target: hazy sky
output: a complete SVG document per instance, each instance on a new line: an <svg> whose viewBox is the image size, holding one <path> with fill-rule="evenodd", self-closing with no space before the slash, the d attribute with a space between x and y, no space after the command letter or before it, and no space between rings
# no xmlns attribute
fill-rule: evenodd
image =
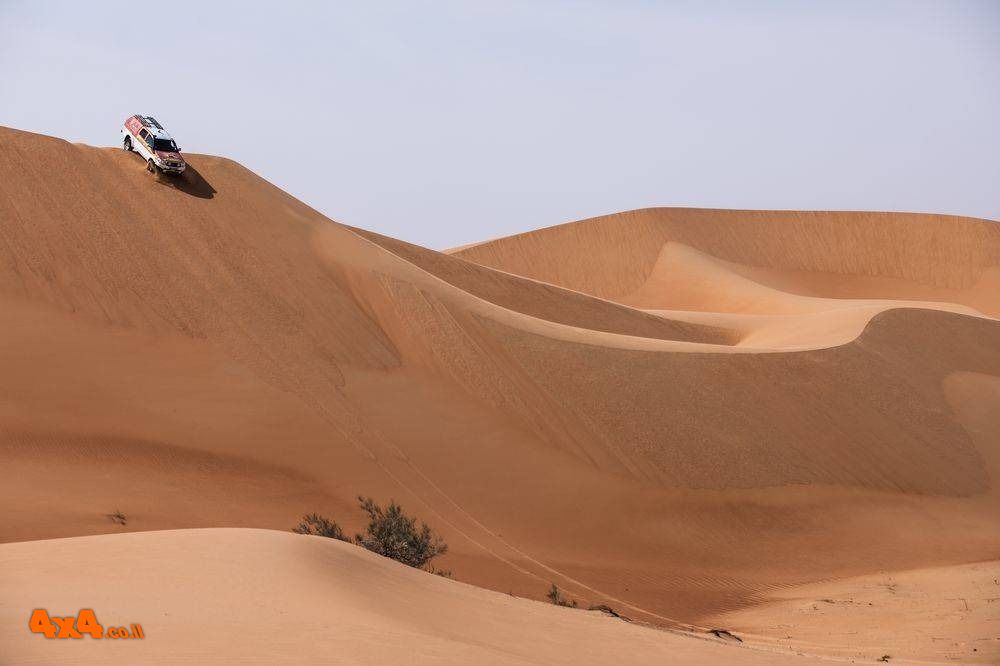
<svg viewBox="0 0 1000 666"><path fill-rule="evenodd" d="M1000 1L970 2L559 2L532 1L464 2L48 2L0 0L0 124L98 145L117 145L122 119L135 112L154 115L172 132L183 150L230 156L334 219L439 249L623 209L662 205L744 208L865 209L947 212L1000 219Z"/></svg>

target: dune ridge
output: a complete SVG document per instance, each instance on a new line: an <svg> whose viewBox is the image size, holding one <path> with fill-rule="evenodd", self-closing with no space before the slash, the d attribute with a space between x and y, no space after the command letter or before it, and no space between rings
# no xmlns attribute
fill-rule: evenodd
<svg viewBox="0 0 1000 666"><path fill-rule="evenodd" d="M983 284L996 285L998 257L996 223L988 220L935 214L814 211L755 211L673 208L652 208L598 217L454 249L451 254L493 267L610 298L625 296L639 288L650 273L663 246L669 242L685 244L724 261L766 269L834 276L866 276L885 285L895 280L898 288L905 284L913 291L941 289L964 290ZM812 291L843 294L844 284L829 278L827 285L817 280ZM856 290L866 283L846 282Z"/></svg>
<svg viewBox="0 0 1000 666"><path fill-rule="evenodd" d="M540 600L552 582L583 603L607 603L642 622L700 632L733 617L760 647L786 650L752 614L783 590L894 571L956 567L1000 558L996 396L963 388L1000 377L1000 230L992 221L925 215L657 209L606 216L440 253L332 222L229 159L191 154L190 181L151 179L133 155L0 128L0 302L7 319L0 333L0 450L9 471L1 491L8 503L39 508L0 521L0 554L25 546L43 558L47 538L86 537L87 549L114 549L114 533L216 527L287 529L313 510L360 528L355 495L397 499L444 534L452 548L444 563L460 581ZM997 645L937 646L914 642L910 658L986 659L1000 655ZM875 654L879 646L836 646L812 652L848 656ZM931 595L926 612L948 618L950 605ZM114 509L130 516L126 527L107 520ZM262 549L283 547L261 536Z"/></svg>

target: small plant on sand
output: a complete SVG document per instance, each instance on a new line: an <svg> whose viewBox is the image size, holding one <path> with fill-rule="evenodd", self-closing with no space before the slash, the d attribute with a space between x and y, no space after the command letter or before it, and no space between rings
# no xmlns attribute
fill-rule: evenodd
<svg viewBox="0 0 1000 666"><path fill-rule="evenodd" d="M576 600L569 600L563 597L557 586L553 583L549 591L546 596L550 601L552 603L559 606L576 608L578 604Z"/></svg>
<svg viewBox="0 0 1000 666"><path fill-rule="evenodd" d="M337 523L317 514L306 515L301 523L292 530L297 533L328 537L356 544L380 555L385 556L412 567L426 570L437 575L451 577L451 571L438 570L428 564L432 559L447 552L447 544L424 522L417 528L416 518L406 515L401 506L392 501L385 507L378 505L370 498L359 496L358 500L361 508L368 514L369 522L364 533L351 538L346 535Z"/></svg>
<svg viewBox="0 0 1000 666"><path fill-rule="evenodd" d="M428 572L445 578L452 578L453 574L451 570L436 569L435 567L431 565L424 569Z"/></svg>
<svg viewBox="0 0 1000 666"><path fill-rule="evenodd" d="M370 498L358 496L361 507L369 516L369 522L365 534L357 534L354 542L373 552L388 557L415 568L423 568L434 558L447 552L447 546L440 536L436 535L426 523L422 523L419 530L416 526L416 519L406 515L401 506L392 501L384 508L378 505Z"/></svg>
<svg viewBox="0 0 1000 666"><path fill-rule="evenodd" d="M115 510L115 511L107 516L112 520L112 522L122 525L127 525L127 518L125 514L119 510Z"/></svg>
<svg viewBox="0 0 1000 666"><path fill-rule="evenodd" d="M345 535L339 525L335 522L331 521L324 517L316 513L303 516L303 521L291 530L300 534L307 534L337 539L343 541L350 541L350 538Z"/></svg>

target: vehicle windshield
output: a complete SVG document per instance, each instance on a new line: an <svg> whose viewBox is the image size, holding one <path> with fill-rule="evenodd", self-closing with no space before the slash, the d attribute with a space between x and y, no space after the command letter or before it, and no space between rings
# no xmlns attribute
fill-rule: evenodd
<svg viewBox="0 0 1000 666"><path fill-rule="evenodd" d="M154 141L153 149L157 151L178 152L178 148L172 139L155 138Z"/></svg>

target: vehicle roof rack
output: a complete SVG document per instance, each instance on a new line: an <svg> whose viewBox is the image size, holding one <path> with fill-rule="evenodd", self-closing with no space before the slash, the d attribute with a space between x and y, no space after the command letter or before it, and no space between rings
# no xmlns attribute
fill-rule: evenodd
<svg viewBox="0 0 1000 666"><path fill-rule="evenodd" d="M160 125L156 119L151 116L145 116L145 120L147 121L153 126L158 129L163 130L164 128Z"/></svg>

